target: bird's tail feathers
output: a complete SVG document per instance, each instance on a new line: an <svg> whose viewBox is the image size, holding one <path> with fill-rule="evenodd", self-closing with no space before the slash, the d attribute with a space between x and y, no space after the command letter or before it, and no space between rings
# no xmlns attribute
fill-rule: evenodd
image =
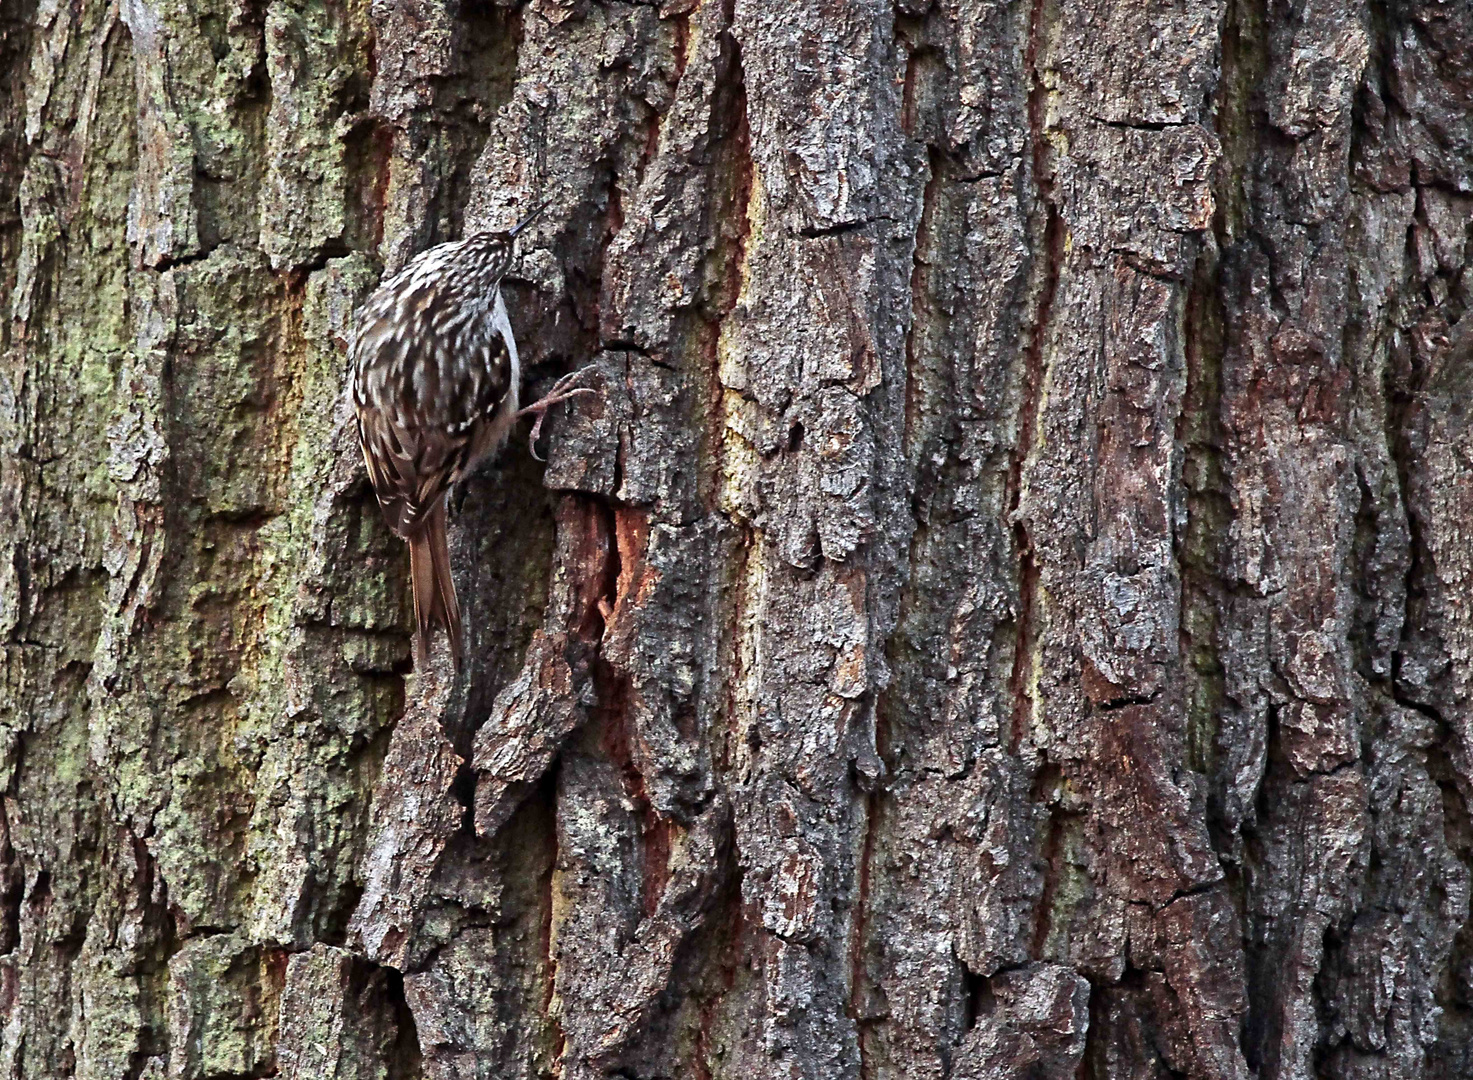
<svg viewBox="0 0 1473 1080"><path fill-rule="evenodd" d="M462 626L460 610L450 567L446 527L446 511L443 499L426 518L422 529L409 538L412 588L416 622L415 665L417 671L426 670L434 628L437 624L445 629L451 647L456 671L461 669L463 658Z"/></svg>

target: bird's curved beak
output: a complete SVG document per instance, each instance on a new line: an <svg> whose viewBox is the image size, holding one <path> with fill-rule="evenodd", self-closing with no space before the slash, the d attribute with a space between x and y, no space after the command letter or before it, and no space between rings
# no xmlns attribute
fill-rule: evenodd
<svg viewBox="0 0 1473 1080"><path fill-rule="evenodd" d="M507 233L509 237L514 238L536 219L551 202L549 197L536 204L526 216Z"/></svg>

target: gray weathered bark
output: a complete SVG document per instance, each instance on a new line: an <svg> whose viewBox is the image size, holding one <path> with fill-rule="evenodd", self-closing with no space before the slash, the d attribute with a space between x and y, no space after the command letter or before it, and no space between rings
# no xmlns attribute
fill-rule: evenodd
<svg viewBox="0 0 1473 1080"><path fill-rule="evenodd" d="M431 0L13 0L0 30L0 260L11 308L0 369L0 1077L948 1078L1449 1078L1473 1075L1473 352L1468 241L1473 212L1473 5L1466 0L1012 0L435 3ZM557 419L545 469L515 444L462 491L451 538L468 626L469 672L410 675L405 553L379 521L343 408L344 340L355 305L386 269L544 195L553 199L507 292L536 381L589 362L602 396Z"/></svg>

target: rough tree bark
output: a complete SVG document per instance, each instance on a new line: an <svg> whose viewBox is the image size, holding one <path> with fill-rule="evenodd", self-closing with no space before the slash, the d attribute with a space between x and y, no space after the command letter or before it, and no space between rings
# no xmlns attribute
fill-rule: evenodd
<svg viewBox="0 0 1473 1080"><path fill-rule="evenodd" d="M1473 209L1473 6L1465 0L916 0L450 3L421 0L6 0L0 32L0 258L9 305L0 370L0 1076L12 1078L1023 1078L1449 1078L1473 1075L1473 397L1469 230ZM553 424L545 469L516 444L461 492L451 537L468 626L469 672L410 675L405 553L379 521L343 411L344 339L354 307L384 271L544 194L553 200L508 291L535 380L591 362L601 395Z"/></svg>

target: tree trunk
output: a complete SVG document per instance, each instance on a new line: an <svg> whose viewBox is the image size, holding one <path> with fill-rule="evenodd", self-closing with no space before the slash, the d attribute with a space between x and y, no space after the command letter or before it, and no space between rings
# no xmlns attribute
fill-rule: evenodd
<svg viewBox="0 0 1473 1080"><path fill-rule="evenodd" d="M1446 1078L1473 1076L1473 317L1473 4L1466 0L1121 0L483 2L418 0L11 0L3 8L0 262L11 307L0 368L0 1076L8 1078L885 1078ZM468 672L410 672L407 554L379 519L342 391L351 314L375 281L429 245L510 221L538 196L552 199L506 292L533 384L586 364L600 394L558 414L537 463L520 438L455 494L450 541L467 624Z"/></svg>

